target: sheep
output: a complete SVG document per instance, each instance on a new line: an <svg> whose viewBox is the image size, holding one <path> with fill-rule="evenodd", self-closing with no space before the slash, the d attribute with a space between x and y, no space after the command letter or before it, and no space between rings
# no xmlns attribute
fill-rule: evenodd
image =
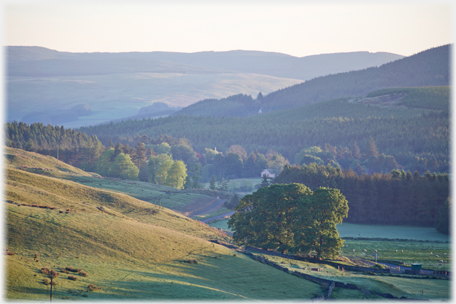
<svg viewBox="0 0 456 304"><path fill-rule="evenodd" d="M435 257L439 257L439 255L435 255Z"/></svg>
<svg viewBox="0 0 456 304"><path fill-rule="evenodd" d="M398 250L395 250L395 252L398 252Z"/></svg>
<svg viewBox="0 0 456 304"><path fill-rule="evenodd" d="M365 250L364 248L364 252L367 252L366 248Z"/></svg>
<svg viewBox="0 0 456 304"><path fill-rule="evenodd" d="M440 263L443 263L443 260L440 260Z"/></svg>
<svg viewBox="0 0 456 304"><path fill-rule="evenodd" d="M353 252L355 252L355 249L353 249Z"/></svg>
<svg viewBox="0 0 456 304"><path fill-rule="evenodd" d="M400 251L403 252L403 250Z"/></svg>
<svg viewBox="0 0 456 304"><path fill-rule="evenodd" d="M377 252L377 250L374 251Z"/></svg>
<svg viewBox="0 0 456 304"><path fill-rule="evenodd" d="M431 251L430 254L433 254Z"/></svg>

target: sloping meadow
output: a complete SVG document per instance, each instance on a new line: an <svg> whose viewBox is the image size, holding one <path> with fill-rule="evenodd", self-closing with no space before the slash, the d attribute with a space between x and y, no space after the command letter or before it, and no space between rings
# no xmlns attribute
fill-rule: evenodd
<svg viewBox="0 0 456 304"><path fill-rule="evenodd" d="M281 300L286 299L309 299L321 292L321 286L295 277L254 261L238 253L208 241L214 239L222 240L227 238L217 230L173 211L120 193L93 188L70 181L24 171L11 165L7 168L6 183L6 232L7 236L6 277L6 299L49 299L50 286L47 271L53 269L60 274L54 279L53 296L55 300L66 299L110 300L123 299L228 299L232 300L247 299Z"/></svg>

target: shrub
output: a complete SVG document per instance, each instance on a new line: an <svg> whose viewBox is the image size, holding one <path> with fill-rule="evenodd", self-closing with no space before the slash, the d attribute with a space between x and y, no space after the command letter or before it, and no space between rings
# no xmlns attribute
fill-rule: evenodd
<svg viewBox="0 0 456 304"><path fill-rule="evenodd" d="M68 278L69 279L75 281L78 279L76 276L69 275Z"/></svg>
<svg viewBox="0 0 456 304"><path fill-rule="evenodd" d="M197 260L193 259L189 259L191 260L183 260L183 262L193 264L198 264Z"/></svg>
<svg viewBox="0 0 456 304"><path fill-rule="evenodd" d="M47 285L51 284L51 280L47 278L45 278L44 280L43 278L43 282L46 286ZM54 279L52 282L52 285L57 285L57 283Z"/></svg>
<svg viewBox="0 0 456 304"><path fill-rule="evenodd" d="M80 274L80 275L85 277L89 277L88 276L87 272L82 271L78 273Z"/></svg>
<svg viewBox="0 0 456 304"><path fill-rule="evenodd" d="M76 269L71 266L67 266L65 269L72 272L78 272L83 269Z"/></svg>
<svg viewBox="0 0 456 304"><path fill-rule="evenodd" d="M14 255L16 254L10 251L8 251L7 250L6 255Z"/></svg>
<svg viewBox="0 0 456 304"><path fill-rule="evenodd" d="M41 269L41 273L46 274L46 275L50 274L50 269L46 267L42 268Z"/></svg>
<svg viewBox="0 0 456 304"><path fill-rule="evenodd" d="M375 269L386 269L386 267L382 264L377 264L372 267Z"/></svg>
<svg viewBox="0 0 456 304"><path fill-rule="evenodd" d="M52 271L51 269L50 274L53 278L56 278L59 274L59 273L53 270Z"/></svg>
<svg viewBox="0 0 456 304"><path fill-rule="evenodd" d="M91 284L87 287L88 291L95 291L101 289L101 288L94 285L95 284Z"/></svg>
<svg viewBox="0 0 456 304"><path fill-rule="evenodd" d="M35 253L34 256L35 259L37 259L39 255L38 253Z"/></svg>

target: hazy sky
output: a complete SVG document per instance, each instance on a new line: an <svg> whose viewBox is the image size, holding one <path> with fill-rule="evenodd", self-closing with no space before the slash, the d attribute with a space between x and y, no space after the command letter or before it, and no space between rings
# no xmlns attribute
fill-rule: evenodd
<svg viewBox="0 0 456 304"><path fill-rule="evenodd" d="M41 46L61 51L80 52L167 51L183 52L241 50L255 50L279 52L301 57L314 54L357 51L385 51L408 56L430 48L452 42L452 14L454 7L449 1L318 1L184 1L89 1L26 1L17 0L4 2L4 45Z"/></svg>

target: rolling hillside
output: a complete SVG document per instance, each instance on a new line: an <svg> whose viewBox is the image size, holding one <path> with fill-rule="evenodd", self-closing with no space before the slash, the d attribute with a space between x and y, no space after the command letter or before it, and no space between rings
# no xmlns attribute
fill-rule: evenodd
<svg viewBox="0 0 456 304"><path fill-rule="evenodd" d="M238 94L256 95L260 92L265 94L300 83L304 80L330 73L349 71L378 65L401 58L403 56L386 53L374 53L362 52L318 55L299 58L283 54L248 51L181 53L158 52L100 53L78 53L60 52L40 47L30 47L8 46L7 51L7 87L8 121L39 122L46 124L63 124L67 127L77 127L133 117L138 118L168 115L180 108L208 98L216 99ZM144 114L140 112L156 102L163 102L171 108L166 112ZM83 107L85 111L77 111Z"/></svg>
<svg viewBox="0 0 456 304"><path fill-rule="evenodd" d="M206 241L210 239L225 239L224 235L215 229L170 210L123 194L86 186L68 180L25 171L31 167L43 166L42 171L79 176L77 169L54 167L55 160L47 157L34 164L34 154L8 148L7 153L18 157L8 157L5 201L7 242L6 271L6 299L49 300L49 285L44 284L44 268L54 269L59 272L54 289L54 299L118 300L123 299L164 300L227 299L231 300L248 299L309 299L320 290L320 286L284 273L220 246ZM64 273L70 266L81 271ZM259 288L265 291L259 293ZM24 158L28 165L24 165Z"/></svg>
<svg viewBox="0 0 456 304"><path fill-rule="evenodd" d="M204 115L217 116L246 116L258 114L260 108L263 113L282 109L293 108L314 103L338 98L351 97L363 97L372 91L389 88L408 87L441 86L448 86L450 82L450 45L443 46L424 51L415 55L391 62L378 67L373 67L362 70L329 75L312 79L300 84L278 90L267 95L264 98L241 102L232 98L217 100L205 100L189 106L174 114L177 115L193 115L200 116Z"/></svg>

